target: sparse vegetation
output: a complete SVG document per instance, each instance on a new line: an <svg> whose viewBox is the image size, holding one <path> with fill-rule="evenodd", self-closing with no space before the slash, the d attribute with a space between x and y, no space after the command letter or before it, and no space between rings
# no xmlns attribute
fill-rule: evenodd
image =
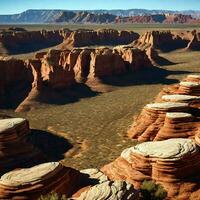
<svg viewBox="0 0 200 200"><path fill-rule="evenodd" d="M140 197L144 200L162 200L166 198L167 197L167 193L161 185L154 183L156 182L151 181L147 181L145 180L142 185L141 188L141 193L142 197Z"/></svg>
<svg viewBox="0 0 200 200"><path fill-rule="evenodd" d="M49 193L51 194L43 195L37 200L68 200L68 198L64 195L61 196L61 197L56 193Z"/></svg>

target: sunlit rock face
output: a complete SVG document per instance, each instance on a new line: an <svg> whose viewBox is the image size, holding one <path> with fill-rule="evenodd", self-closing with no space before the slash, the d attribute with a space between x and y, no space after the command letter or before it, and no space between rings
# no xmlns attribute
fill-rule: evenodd
<svg viewBox="0 0 200 200"><path fill-rule="evenodd" d="M28 111L37 108L40 103L46 103L57 102L57 100L62 100L62 92L77 84L86 84L89 82L96 82L93 80L101 80L105 77L128 73L153 67L151 61L144 50L135 49L131 46L118 46L114 48L108 48L104 47L98 48L74 48L70 50L60 50L50 49L47 53L43 52L36 55L34 59L25 60L13 59L0 59L1 78L0 83L0 107L12 106L18 112ZM57 91L63 91L61 92L55 92Z"/></svg>
<svg viewBox="0 0 200 200"><path fill-rule="evenodd" d="M128 131L128 136L133 139L137 139L139 141L146 141L161 140L173 138L188 138L193 137L197 132L200 125L199 116L200 101L199 90L199 82L200 78L199 75L189 75L182 81L178 84L172 86L166 87L161 91L155 99L155 103L149 104L145 106L141 113L138 117L134 119L133 123Z"/></svg>
<svg viewBox="0 0 200 200"><path fill-rule="evenodd" d="M50 163L46 163L34 166L35 167L15 170L3 175L0 180L0 199L37 199L42 195L47 194L54 191L60 194L64 194L69 197L70 197L79 183L79 172L73 169L62 166L59 162L52 162Z"/></svg>
<svg viewBox="0 0 200 200"><path fill-rule="evenodd" d="M189 198L193 192L199 189L199 184L195 178L199 177L200 161L199 162L200 155L199 148L192 139L184 139L178 138L176 139L170 139L162 141L150 142L146 142L127 149L122 152L120 157L113 162L103 167L102 170L111 180L125 180L133 184L138 189L144 180L153 180L157 183L160 183L164 187L168 194L168 197L172 199L180 195L185 198ZM180 190L183 193L179 194Z"/></svg>
<svg viewBox="0 0 200 200"><path fill-rule="evenodd" d="M140 141L147 141L154 140L161 129L162 127L167 125L169 120L167 120L166 114L172 112L187 112L189 107L187 103L166 102L162 103L159 103L149 104L145 106L141 113L138 117L133 123L131 127L128 131L128 135L130 138L137 139Z"/></svg>
<svg viewBox="0 0 200 200"><path fill-rule="evenodd" d="M27 143L27 138L29 134L30 130L29 128L29 124L27 120L22 118L10 118L8 119L4 119L0 120L0 170L1 174L9 171L16 168L29 166L37 163L43 159L45 159L43 157L38 150L34 148L31 144Z"/></svg>

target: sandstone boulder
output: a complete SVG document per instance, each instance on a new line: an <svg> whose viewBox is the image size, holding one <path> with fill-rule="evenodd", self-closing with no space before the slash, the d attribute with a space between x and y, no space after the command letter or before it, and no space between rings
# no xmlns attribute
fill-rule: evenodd
<svg viewBox="0 0 200 200"><path fill-rule="evenodd" d="M47 194L51 192L55 192L59 194L64 194L69 198L73 193L79 183L79 172L71 168L65 167L61 164L57 162L52 162L50 163L46 163L34 166L35 167L15 170L3 175L0 180L0 199L36 199L43 195Z"/></svg>
<svg viewBox="0 0 200 200"><path fill-rule="evenodd" d="M107 176L105 176L102 172L97 169L86 169L88 170L83 170L80 172L84 175L88 176L87 181L86 181L89 185L85 187L80 190L75 194L74 194L72 199L77 200L90 200L88 199L97 200L101 199L104 200L126 200L130 199L131 200L138 199L138 191L136 191L132 185L124 181L112 181L108 180ZM82 180L83 182L83 177Z"/></svg>
<svg viewBox="0 0 200 200"><path fill-rule="evenodd" d="M44 158L37 149L35 149L32 145L27 142L27 138L30 131L28 121L22 118L10 118L8 119L1 119L0 122L0 170L1 174L8 171L16 168L29 166L37 163L44 159Z"/></svg>

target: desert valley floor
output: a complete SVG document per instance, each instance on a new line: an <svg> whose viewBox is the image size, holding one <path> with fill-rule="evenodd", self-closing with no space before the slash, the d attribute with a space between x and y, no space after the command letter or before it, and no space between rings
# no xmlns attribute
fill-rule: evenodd
<svg viewBox="0 0 200 200"><path fill-rule="evenodd" d="M147 103L151 102L163 87L163 86L176 83L190 73L200 73L199 65L200 51L195 51L189 52L182 50L178 50L168 53L162 53L161 55L173 63L169 65L163 65L159 71L140 71L134 74L121 76L121 82L117 76L103 85L111 91L107 93L95 93L89 92L88 97L81 98L77 98L73 103L69 103L65 105L46 105L41 108L25 113L15 113L11 110L1 110L1 112L11 116L24 117L30 121L30 125L32 129L36 129L36 136L40 142L39 147L56 160L63 157L66 165L81 169L83 168L100 167L119 156L123 149L132 146L136 142L126 138L126 133L133 120L133 116L139 114L141 110ZM49 137L52 141L49 147L43 148L43 141ZM53 135L61 137L61 139L51 136ZM75 89L80 92L80 87Z"/></svg>

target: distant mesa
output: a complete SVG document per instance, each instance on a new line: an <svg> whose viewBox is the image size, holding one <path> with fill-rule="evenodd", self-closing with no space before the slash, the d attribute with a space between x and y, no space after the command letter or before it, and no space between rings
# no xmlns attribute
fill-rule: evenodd
<svg viewBox="0 0 200 200"><path fill-rule="evenodd" d="M120 9L116 10L70 10L28 10L24 12L18 14L10 15L0 15L0 23L10 24L23 23L29 23L33 24L34 23L38 24L45 23L79 23L77 24L84 23L93 23L97 24L106 23L168 23L172 24L179 23L199 23L200 13L199 11L181 11L159 10L132 9L125 10L121 10Z"/></svg>

